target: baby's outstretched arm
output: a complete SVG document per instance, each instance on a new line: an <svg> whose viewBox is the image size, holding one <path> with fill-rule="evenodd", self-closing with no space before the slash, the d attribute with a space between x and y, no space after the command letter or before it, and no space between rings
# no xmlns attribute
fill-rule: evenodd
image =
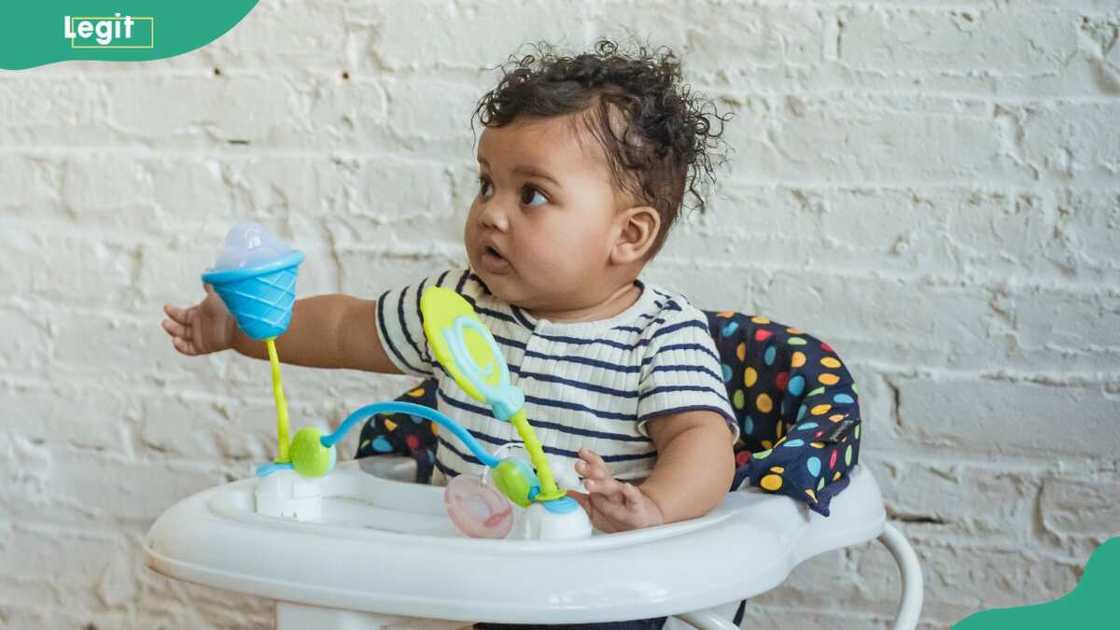
<svg viewBox="0 0 1120 630"><path fill-rule="evenodd" d="M674 522L702 516L719 504L729 489L734 473L733 443L726 425L717 413L709 411L692 411L660 417L647 423L649 434L658 450L657 462L651 475L638 486L614 479L601 458L589 449L581 449L576 469L584 477L588 495L572 494L590 513L595 528L605 532L616 532Z"/></svg>
<svg viewBox="0 0 1120 630"><path fill-rule="evenodd" d="M293 306L291 322L286 332L276 339L277 352L284 363L314 367L345 368L395 374L400 372L385 354L376 327L376 302L333 293L297 300ZM179 353L191 356L216 352L232 348L249 357L267 359L267 351L264 342L250 338L238 329L233 318L218 295L207 285L207 295L199 304L185 308L165 304L164 311L167 317L162 324Z"/></svg>

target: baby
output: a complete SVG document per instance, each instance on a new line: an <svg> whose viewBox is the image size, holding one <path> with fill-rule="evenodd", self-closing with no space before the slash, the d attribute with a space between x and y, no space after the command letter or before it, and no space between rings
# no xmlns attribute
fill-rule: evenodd
<svg viewBox="0 0 1120 630"><path fill-rule="evenodd" d="M717 136L710 124L719 118L688 92L672 52L623 54L610 42L598 42L594 52L567 58L548 51L513 62L496 88L482 97L475 114L484 128L477 145L478 187L463 232L469 267L447 270L370 300L340 294L297 300L288 332L277 339L279 355L288 363L438 378L438 406L483 441L496 444L518 441L513 427L494 419L488 410L467 396L433 359L423 334L418 295L428 286L448 287L463 295L494 334L509 363L513 382L524 391L527 415L551 460L575 468L587 493L573 492L600 531L611 533L699 517L717 505L729 489L734 472L733 446L738 431L705 315L679 295L640 281L640 273L662 246L688 191L696 196L697 177L712 174L708 149ZM188 309L167 305L163 325L178 352L193 356L232 348L249 357L266 358L264 344L246 337L209 286L206 298ZM456 437L441 433L435 456L438 475L481 474L483 468Z"/></svg>

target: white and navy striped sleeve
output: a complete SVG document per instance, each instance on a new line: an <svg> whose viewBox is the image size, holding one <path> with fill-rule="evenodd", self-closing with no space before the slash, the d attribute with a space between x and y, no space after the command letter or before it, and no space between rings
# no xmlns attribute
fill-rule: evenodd
<svg viewBox="0 0 1120 630"><path fill-rule="evenodd" d="M467 275L467 270L453 269L434 274L417 283L383 293L377 298L376 325L383 349L393 364L403 373L416 376L429 377L434 375L434 359L430 354L427 341L423 331L420 309L420 296L424 289L431 286L438 286L453 289L462 294Z"/></svg>
<svg viewBox="0 0 1120 630"><path fill-rule="evenodd" d="M738 433L738 425L729 401L715 344L709 333L706 317L698 309L687 307L678 311L663 311L665 322L652 332L642 365L638 406L639 432L648 436L645 423L662 416L697 410L707 410L715 412L725 420L735 437Z"/></svg>

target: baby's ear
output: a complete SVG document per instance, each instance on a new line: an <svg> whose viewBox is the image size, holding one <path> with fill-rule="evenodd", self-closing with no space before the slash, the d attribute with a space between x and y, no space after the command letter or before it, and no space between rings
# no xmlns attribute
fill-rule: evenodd
<svg viewBox="0 0 1120 630"><path fill-rule="evenodd" d="M625 265L645 259L655 244L660 228L661 219L656 209L648 206L635 206L622 211L617 218L616 222L618 235L611 253L611 261L616 264Z"/></svg>

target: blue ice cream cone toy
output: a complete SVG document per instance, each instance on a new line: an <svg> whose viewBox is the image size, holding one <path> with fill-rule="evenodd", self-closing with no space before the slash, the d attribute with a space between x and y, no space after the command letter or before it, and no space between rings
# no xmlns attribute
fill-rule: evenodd
<svg viewBox="0 0 1120 630"><path fill-rule="evenodd" d="M212 270L201 275L203 282L211 284L234 316L240 329L247 335L259 341L277 337L285 332L290 323L292 309L295 299L295 287L299 267L305 255L296 249L275 260L250 267Z"/></svg>
<svg viewBox="0 0 1120 630"><path fill-rule="evenodd" d="M248 337L265 342L272 370L272 382L277 412L278 454L275 463L289 464L289 428L287 407L282 385L279 358L274 339L286 331L291 321L298 269L304 258L303 252L284 248L278 252L278 243L266 229L256 224L239 224L227 235L227 253L238 256L233 262L220 263L213 269L202 274L202 282L212 285L236 320L238 326ZM263 259L250 257L265 254ZM268 258L270 251L276 254Z"/></svg>

